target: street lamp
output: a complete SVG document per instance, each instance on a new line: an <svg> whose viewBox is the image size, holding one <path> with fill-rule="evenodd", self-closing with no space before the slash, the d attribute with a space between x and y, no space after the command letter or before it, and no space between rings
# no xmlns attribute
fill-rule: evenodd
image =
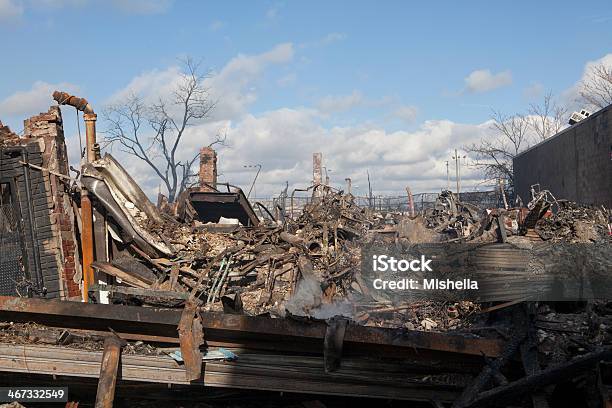
<svg viewBox="0 0 612 408"><path fill-rule="evenodd" d="M256 174L251 185L247 195L247 200L250 196L251 192L254 188L256 181L261 170L262 166L261 164L257 164L253 165L243 165L244 168L256 168L258 169Z"/></svg>

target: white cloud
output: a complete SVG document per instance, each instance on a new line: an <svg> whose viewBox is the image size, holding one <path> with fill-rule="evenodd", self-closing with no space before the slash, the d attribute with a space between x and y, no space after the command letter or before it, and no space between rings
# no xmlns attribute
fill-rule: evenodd
<svg viewBox="0 0 612 408"><path fill-rule="evenodd" d="M173 66L163 70L152 70L141 74L132 79L126 87L116 92L109 98L108 103L115 103L120 101L133 94L138 95L148 102L155 102L160 96L170 94L180 77L180 66Z"/></svg>
<svg viewBox="0 0 612 408"><path fill-rule="evenodd" d="M285 64L291 61L294 55L293 45L289 43L282 43L269 50L260 54L251 55L241 54L231 59L219 72L213 72L211 77L205 81L205 86L209 88L211 99L218 102L212 114L212 120L234 119L245 113L247 108L257 99L256 84L266 68L271 65ZM126 87L112 95L107 102L112 103L116 102L131 94L139 95L149 102L157 101L159 97L170 95L180 79L180 66L173 66L163 70L153 70L142 74L134 78Z"/></svg>
<svg viewBox="0 0 612 408"><path fill-rule="evenodd" d="M401 120L407 123L411 123L415 120L418 113L418 108L414 106L408 105L404 105L396 109L392 114L392 116Z"/></svg>
<svg viewBox="0 0 612 408"><path fill-rule="evenodd" d="M460 146L475 142L490 132L490 124L486 122L478 125L461 124L446 120L426 121L415 131L401 131L389 132L382 128L364 123L346 127L322 126L318 110L305 108L279 108L259 115L247 114L236 120L228 120L204 123L189 129L180 147L179 155L183 158L191 157L214 137L221 128L226 130L230 148L219 148L218 165L222 176L220 181L248 188L253 179L253 172L242 166L257 163L262 164L262 170L257 182L256 191L259 198L270 197L279 193L287 180L291 189L310 185L312 174L312 152L322 152L325 166L330 170L331 185L342 187L345 177L351 177L354 186L360 186L354 193L364 195L367 189L367 171L369 171L375 194L402 194L408 184L414 192L434 192L446 187L446 162L452 155L451 147ZM157 193L159 181L144 163L114 153L152 197ZM462 172L462 184L466 189L477 185L482 179L476 170L463 167Z"/></svg>
<svg viewBox="0 0 612 408"><path fill-rule="evenodd" d="M561 95L561 101L572 110L578 110L585 107L580 97L580 90L582 83L583 83L589 80L592 74L592 68L602 63L608 66L612 66L612 53L609 53L596 60L586 62L582 74L580 78L573 86L566 90Z"/></svg>
<svg viewBox="0 0 612 408"><path fill-rule="evenodd" d="M226 23L222 21L218 20L211 22L208 27L210 31L212 31L214 32L219 30L225 27Z"/></svg>
<svg viewBox="0 0 612 408"><path fill-rule="evenodd" d="M163 13L169 10L173 4L174 0L113 0L112 2L113 6L125 13L134 14L158 14Z"/></svg>
<svg viewBox="0 0 612 408"><path fill-rule="evenodd" d="M10 21L19 18L24 13L24 9L21 3L17 1L13 0L0 0L0 21Z"/></svg>
<svg viewBox="0 0 612 408"><path fill-rule="evenodd" d="M284 43L278 45L266 52L254 55L248 55L240 54L232 59L215 75L208 82L213 98L220 101L212 114L216 120L234 118L246 112L247 107L257 99L257 94L255 85L267 67L271 65L282 65L291 61L294 56L294 46L290 43Z"/></svg>
<svg viewBox="0 0 612 408"><path fill-rule="evenodd" d="M257 197L269 197L279 192L288 180L290 188L308 186L312 176L312 152L323 152L325 164L329 170L332 184L341 188L346 177L352 178L356 194L365 194L367 187L366 171L370 172L374 193L379 194L402 194L408 184L414 192L437 191L446 186L446 168L444 163L453 155L449 148L473 143L491 131L488 123L478 125L460 124L445 120L423 122L415 131L390 131L366 121L343 127L324 124L322 112L340 112L359 106L375 106L385 109L403 120L414 121L417 107L401 104L395 98L387 97L376 100L369 99L356 90L347 95L325 97L313 108L296 108L282 107L256 115L248 112L250 105L257 97L256 84L268 66L283 64L293 60L294 52L292 44L281 44L266 52L254 55L239 55L229 61L208 83L213 93L219 96L219 104L211 119L188 129L178 153L181 159L193 157L203 145L207 144L221 131L226 133L230 147L220 149L218 165L224 181L247 188L253 180L254 173L242 166L259 162L263 167L256 186ZM153 98L170 89L179 72L178 67L171 67L165 70L147 72L133 79L128 86L114 96L134 90ZM144 163L125 156L116 151L114 153L152 197L157 192L159 181ZM480 182L477 172L471 169L463 169L463 185L467 188Z"/></svg>
<svg viewBox="0 0 612 408"><path fill-rule="evenodd" d="M324 114L344 112L361 105L365 102L365 99L361 92L354 90L350 95L329 95L321 99L318 103L318 109Z"/></svg>
<svg viewBox="0 0 612 408"><path fill-rule="evenodd" d="M324 127L319 123L317 112L310 109L293 109L283 108L257 116L249 115L229 128L228 137L232 144L231 149L222 150L219 155L219 164L226 180L247 187L253 176L242 167L247 161L264 165L257 186L258 196L269 196L280 191L285 181L289 181L291 188L309 185L312 175L312 152L322 152L325 166L333 170L330 176L333 185L342 186L345 177L351 177L354 185L367 186L366 169L371 173L375 192L380 194L391 193L402 193L408 184L414 192L437 191L446 186L446 168L444 163L452 154L450 146L461 146L477 140L490 131L488 123L478 125L460 124L449 121L426 121L415 131L388 132L381 128L364 125L345 127ZM465 186L477 184L478 175L470 169L464 169Z"/></svg>
<svg viewBox="0 0 612 408"><path fill-rule="evenodd" d="M62 83L52 84L41 81L36 81L29 90L18 91L11 95L0 101L0 117L26 117L40 112L47 111L48 107L54 103L52 94L55 90L59 90L78 94L79 90L78 86L68 83Z"/></svg>
<svg viewBox="0 0 612 408"><path fill-rule="evenodd" d="M465 83L465 92L474 93L478 93L491 91L495 89L509 85L512 83L512 76L510 71L504 71L494 74L488 69L483 69L481 70L476 70L472 72L464 79Z"/></svg>

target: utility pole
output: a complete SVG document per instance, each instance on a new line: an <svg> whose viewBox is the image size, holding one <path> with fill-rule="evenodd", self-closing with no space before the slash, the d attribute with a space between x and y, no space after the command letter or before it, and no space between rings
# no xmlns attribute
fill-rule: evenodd
<svg viewBox="0 0 612 408"><path fill-rule="evenodd" d="M455 149L455 154L454 158L456 162L456 190L458 196L460 192L460 188L459 169L459 158L457 153L457 149Z"/></svg>
<svg viewBox="0 0 612 408"><path fill-rule="evenodd" d="M373 204L372 201L372 187L371 185L369 171L367 170L368 189L368 196L369 206L371 209Z"/></svg>
<svg viewBox="0 0 612 408"><path fill-rule="evenodd" d="M459 157L458 154L457 149L455 149L455 153L454 157L451 158L454 159L456 163L456 182L457 196L459 195L460 191L461 182L460 179L460 159L462 158L466 158L466 156Z"/></svg>
<svg viewBox="0 0 612 408"><path fill-rule="evenodd" d="M447 182L447 189L445 190L449 191L450 189L450 184L449 167L449 162L447 159L446 164Z"/></svg>

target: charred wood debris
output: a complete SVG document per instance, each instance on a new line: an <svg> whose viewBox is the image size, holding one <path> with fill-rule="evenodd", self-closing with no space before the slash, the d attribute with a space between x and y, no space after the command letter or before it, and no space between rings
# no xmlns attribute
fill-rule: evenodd
<svg viewBox="0 0 612 408"><path fill-rule="evenodd" d="M488 312L505 309L495 304L479 304L471 301L447 302L423 301L397 303L378 297L369 290L360 273L361 247L375 241L404 246L422 243L504 243L516 248L529 249L541 258L558 256L551 248L558 244L589 243L602 245L608 252L610 243L609 210L555 199L549 191L532 192L533 198L527 207L484 209L458 200L450 190L440 193L433 207L416 216L398 212L383 212L356 205L353 196L323 185L313 187L311 201L294 218L284 213L281 221L269 217L255 226L246 227L236 223L220 224L199 222L193 210L190 216L178 217L167 209L150 216L152 204L141 194L139 203L132 204L132 224L137 231L143 231L162 247L167 248L166 256L154 257L150 249L138 247L138 241L125 242L111 262L95 262L94 268L115 277L116 284L104 287L94 286L90 292L91 300L95 302L100 289L106 289L111 303L183 308L189 299L208 311L276 318L328 319L339 314L360 325L430 331L464 331L483 335L481 328L488 324ZM584 330L551 329L550 324L538 330L542 338L555 339L562 333L584 334ZM579 305L577 315L587 321L608 310L607 306L599 304L585 311ZM554 312L555 306L540 305L540 319L559 317ZM562 318L569 326L576 320L575 315L561 313ZM600 334L596 336L600 341L609 336ZM507 302L510 307L519 302ZM501 329L486 331L499 333Z"/></svg>
<svg viewBox="0 0 612 408"><path fill-rule="evenodd" d="M98 303L103 292L110 303L154 307L201 310L273 318L331 320L339 314L352 324L396 329L461 333L469 337L493 337L505 340L508 347L499 358L486 361L485 369L469 383L453 407L484 406L507 395L531 395L534 406L544 388L567 376L575 389L601 386L601 371L590 370L602 360L610 361L610 346L612 342L612 302L600 301L567 303L519 301L478 303L469 301L449 302L423 301L397 303L379 298L369 290L360 273L361 246L376 241L399 246L423 243L501 243L518 248L549 248L559 243L586 243L610 246L609 210L555 199L549 192L536 193L527 207L484 209L460 201L449 191L442 192L433 207L414 217L400 212L383 212L356 205L352 195L323 186L314 187L310 202L294 217L284 213L281 220L266 219L254 225L201 223L194 214L187 218L154 207L140 190L118 194L121 184L111 180L113 161L105 157L106 164L98 166L94 163L85 167L81 181L110 215L108 229L113 241L113 257L107 262L98 261L93 264L95 270L114 277L114 284L89 287L90 302ZM95 350L102 349L105 336L46 328L35 323L0 323L0 341L18 344L50 344ZM160 355L168 351L142 341L126 343L123 352L129 354ZM518 359L523 363L525 376L519 379L505 377L505 367ZM120 209L104 206L110 196L123 205ZM97 184L105 179L107 189Z"/></svg>
<svg viewBox="0 0 612 408"><path fill-rule="evenodd" d="M609 366L593 371L600 360L609 360L612 341L612 304L605 301L567 303L510 301L479 304L471 301L443 302L429 300L399 303L383 299L370 292L361 275L360 254L362 246L375 241L402 246L423 243L472 243L484 245L495 242L530 250L542 259L564 256L550 248L578 243L604 246L607 255L610 247L609 212L604 208L587 207L554 198L548 191L535 192L527 208L483 209L460 201L449 191L441 192L433 207L416 216L395 212L381 212L356 205L352 195L323 186L313 188L311 200L295 218L286 215L279 221L269 218L252 227L232 224L220 233L217 225L203 224L195 218L178 220L166 213L161 215L162 223L150 219L140 220L144 229L172 249L171 256L152 258L132 243L128 248L129 257L118 258L105 265L98 265L98 269L111 274L114 267L136 279L132 285L127 278L124 283L143 292L116 287L110 289L110 302L183 308L190 298L205 310L277 318L333 320L335 315L341 315L353 325L462 333L468 336L502 338L507 344L504 354L486 364L484 370L472 380L455 402L453 407L486 406L506 395L528 395L526 405L546 406L545 387L570 375L572 386L587 396L609 370ZM522 362L525 376L515 381L505 378L506 367L517 358ZM143 344L131 345L129 352L160 353Z"/></svg>

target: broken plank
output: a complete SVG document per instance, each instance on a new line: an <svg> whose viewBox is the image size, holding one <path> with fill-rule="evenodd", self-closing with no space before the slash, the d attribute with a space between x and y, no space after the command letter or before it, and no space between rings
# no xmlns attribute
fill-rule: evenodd
<svg viewBox="0 0 612 408"><path fill-rule="evenodd" d="M149 288L155 281L146 280L141 277L137 277L109 263L105 262L94 262L91 266L95 269L120 279L124 282L131 285L141 288Z"/></svg>

